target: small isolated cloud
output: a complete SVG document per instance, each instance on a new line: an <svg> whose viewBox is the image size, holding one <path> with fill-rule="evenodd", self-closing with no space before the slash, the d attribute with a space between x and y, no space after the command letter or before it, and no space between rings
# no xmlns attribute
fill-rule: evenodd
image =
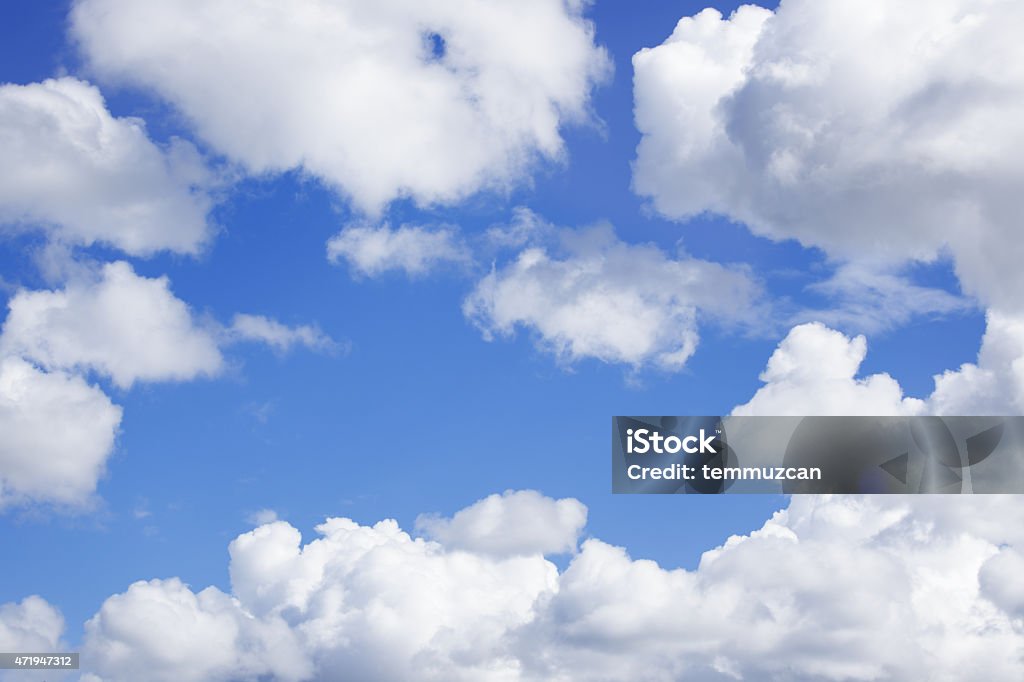
<svg viewBox="0 0 1024 682"><path fill-rule="evenodd" d="M1019 239L1019 188L1024 182L1024 44L1017 37L1024 20L1024 4L1010 0L890 1L787 0L774 12L751 5L740 7L728 19L712 8L682 19L666 42L633 55L636 123L642 134L634 167L634 187L664 215L683 220L708 210L745 223L756 233L778 239L795 238L844 262L865 259L895 263L951 255L965 292L1005 311L1019 311L1024 283L1024 240Z"/></svg>
<svg viewBox="0 0 1024 682"><path fill-rule="evenodd" d="M132 0L75 0L70 15L71 30L92 70L105 80L135 84L155 92L179 108L206 142L253 173L302 169L348 195L359 209L374 214L392 199L407 197L422 205L453 203L483 188L503 190L526 179L535 160L559 160L564 156L563 124L589 119L590 92L610 71L610 59L594 42L594 28L582 15L588 3L559 0L524 0L513 3L385 0L376 2L296 0L285 5L253 4L244 0L213 0L198 13L190 0L139 3Z"/></svg>
<svg viewBox="0 0 1024 682"><path fill-rule="evenodd" d="M1019 552L1024 543L1024 505L1018 496L973 496L795 496L759 529L704 553L695 570L667 568L597 539L587 539L562 571L542 556L494 554L489 547L454 546L410 537L392 520L365 527L347 519L331 518L317 528L319 537L304 544L298 530L279 520L239 536L229 545L231 593L212 587L196 592L176 578L137 582L106 600L85 628L81 661L90 681L219 682L242 679L317 680L540 682L550 680L674 682L711 679L874 680L958 680L965 669L980 680L1018 680L1024 636L1020 628ZM536 525L564 523L564 509L554 500L508 492L464 509L471 517L490 505L509 506L527 500Z"/></svg>
<svg viewBox="0 0 1024 682"><path fill-rule="evenodd" d="M649 365L668 370L680 370L698 346L698 316L728 320L754 314L750 310L760 290L746 271L680 255L674 259L652 244L629 244L619 240L609 226L577 231L560 231L560 244L553 247L527 245L511 262L496 266L479 282L463 304L464 314L483 331L485 338L512 335L519 326L535 333L540 347L568 363L587 358L639 367Z"/></svg>
<svg viewBox="0 0 1024 682"><path fill-rule="evenodd" d="M114 117L110 114L98 89L85 82L66 77L27 85L0 84L0 198L0 225L16 229L45 229L53 239L75 245L107 244L134 255L147 255L163 249L184 253L197 253L211 233L207 214L213 204L205 189L212 181L197 151L189 143L176 139L163 148L150 140L140 119Z"/></svg>
<svg viewBox="0 0 1024 682"><path fill-rule="evenodd" d="M422 275L446 263L465 264L471 260L470 251L462 242L454 228L447 227L433 228L405 225L393 230L389 225L348 227L327 242L328 259L333 263L344 259L354 272L363 276L373 277L394 270L400 270L411 276Z"/></svg>
<svg viewBox="0 0 1024 682"><path fill-rule="evenodd" d="M520 248L531 243L539 243L545 238L557 232L557 228L527 207L520 206L513 209L512 220L507 224L490 226L484 234L484 242L494 249Z"/></svg>
<svg viewBox="0 0 1024 682"><path fill-rule="evenodd" d="M265 508L256 511L248 515L246 519L248 523L258 526L269 524L275 522L279 519L277 512L273 509Z"/></svg>
<svg viewBox="0 0 1024 682"><path fill-rule="evenodd" d="M447 547L500 557L537 554L544 555L574 552L587 518L587 509L581 502L571 498L553 500L533 491L508 491L501 495L492 495L458 512L451 519L433 515L422 515L416 519L416 528Z"/></svg>
<svg viewBox="0 0 1024 682"><path fill-rule="evenodd" d="M263 343L280 352L286 352L297 346L303 346L315 350L331 350L337 347L336 343L314 325L302 325L290 327L265 316L248 314L235 314L231 324L226 330L227 341L251 341Z"/></svg>
<svg viewBox="0 0 1024 682"><path fill-rule="evenodd" d="M924 399L905 397L897 381L885 373L860 378L856 376L868 349L864 336L851 338L820 323L808 323L793 328L772 355L760 379L765 382L748 403L736 407L732 413L739 415L842 415L847 414L890 415L927 413L941 415L985 415L1020 414L1024 409L1024 321L1020 317L989 309L986 328L977 361L935 376L935 391Z"/></svg>
<svg viewBox="0 0 1024 682"><path fill-rule="evenodd" d="M17 357L0 357L0 510L7 506L41 503L65 507L82 507L90 502L113 448L122 416L122 409L116 405L98 388L88 384L83 378L58 371L46 372Z"/></svg>

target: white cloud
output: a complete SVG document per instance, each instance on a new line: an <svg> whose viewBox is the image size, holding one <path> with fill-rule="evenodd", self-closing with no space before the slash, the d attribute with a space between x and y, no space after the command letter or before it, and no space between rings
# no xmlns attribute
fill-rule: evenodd
<svg viewBox="0 0 1024 682"><path fill-rule="evenodd" d="M1007 414L1012 415L1024 413L1024 316L989 310L986 316L987 324L977 362L964 364L958 370L946 372L935 377L936 387L930 399L932 410L938 414Z"/></svg>
<svg viewBox="0 0 1024 682"><path fill-rule="evenodd" d="M111 378L119 387L129 387L136 381L186 380L219 372L223 361L213 334L197 325L187 305L173 295L166 277L153 279L141 277L125 261L104 265L97 277L71 280L62 291L21 291L11 299L0 342L0 347L5 353L21 355L46 368L97 372Z"/></svg>
<svg viewBox="0 0 1024 682"><path fill-rule="evenodd" d="M914 317L922 315L939 317L965 311L973 307L970 301L940 289L914 284L905 274L860 263L846 263L839 266L831 277L808 287L810 291L826 296L833 302L828 309L804 310L797 314L799 321L817 321L832 326L851 327L859 332L869 333L885 331L906 323Z"/></svg>
<svg viewBox="0 0 1024 682"><path fill-rule="evenodd" d="M42 653L66 650L60 638L64 629L64 620L60 612L39 596L30 596L17 603L0 604L0 651L12 653ZM0 670L0 680L13 682L57 680L65 678L65 672L50 670L9 670Z"/></svg>
<svg viewBox="0 0 1024 682"><path fill-rule="evenodd" d="M923 400L903 397L899 384L886 373L855 378L868 349L864 336L850 338L819 323L809 323L793 328L769 359L767 368L760 377L765 383L747 403L736 407L732 413L739 415L835 415L852 414L879 415L924 413L942 415L1012 415L1024 412L1024 319L991 309L987 315L987 326L976 363L969 363L935 376L935 391Z"/></svg>
<svg viewBox="0 0 1024 682"><path fill-rule="evenodd" d="M977 573L1003 542L1020 543L1021 531L977 520L989 513L1010 521L1021 518L1024 508L1014 497L969 497L936 500L891 496L834 498L796 495L788 507L750 536L732 538L723 546L704 555L697 571L666 571L652 562L632 560L625 551L591 539L560 579L560 589L534 627L535 679L633 680L637 668L650 680L723 679L729 670L745 679L862 680L956 679L966 665L979 665L971 674L990 679L1013 680L1020 665L1022 632L1010 616L978 596Z"/></svg>
<svg viewBox="0 0 1024 682"><path fill-rule="evenodd" d="M104 243L139 256L165 249L193 254L202 247L210 232L207 215L212 203L204 188L212 181L194 147L179 139L162 148L148 139L143 122L133 118L113 118L97 88L73 78L67 77L26 85L0 84L0 181L0 222L21 229L43 227L53 239L72 244Z"/></svg>
<svg viewBox="0 0 1024 682"><path fill-rule="evenodd" d="M44 503L64 507L81 507L89 505L113 448L123 413L100 388L89 384L82 375L91 371L110 378L117 386L130 387L135 381L182 380L219 371L223 359L212 336L195 325L188 307L170 292L167 280L138 277L126 262L115 262L96 272L81 267L64 289L53 291L19 291L10 300L0 339L0 507Z"/></svg>
<svg viewBox="0 0 1024 682"><path fill-rule="evenodd" d="M575 551L580 533L586 522L587 510L583 504L572 498L553 500L533 491L508 491L501 495L492 495L456 513L451 519L432 515L422 515L415 521L417 529L451 549L460 549L496 557L535 554L548 555Z"/></svg>
<svg viewBox="0 0 1024 682"><path fill-rule="evenodd" d="M505 225L495 225L488 228L484 235L484 243L495 249L519 248L557 232L557 228L527 207L520 206L513 209L511 222Z"/></svg>
<svg viewBox="0 0 1024 682"><path fill-rule="evenodd" d="M904 397L898 382L887 374L877 374L862 378L855 378L868 349L864 335L850 338L819 323L807 323L793 328L770 357L767 367L759 378L767 384L759 389L749 402L733 409L734 415L863 415L916 414L924 411L925 405L922 401Z"/></svg>
<svg viewBox="0 0 1024 682"><path fill-rule="evenodd" d="M308 665L301 657L294 643L295 638L283 621L274 619L255 620L241 611L237 602L212 586L195 594L177 578L166 580L138 581L125 592L107 599L99 611L86 625L86 648L90 669L102 672L107 680L151 680L155 682L204 682L220 680L256 679L259 674L273 674L275 680L289 681L307 679Z"/></svg>
<svg viewBox="0 0 1024 682"><path fill-rule="evenodd" d="M166 277L148 278L137 275L129 264L120 260L95 270L89 265L77 264L63 290L19 291L9 301L9 311L0 333L0 481L0 507L41 502L64 506L84 506L89 502L112 450L123 412L98 387L88 384L83 376L93 373L110 379L116 386L127 389L137 382L183 381L220 374L225 364L220 346L244 340L261 342L283 352L299 344L318 349L333 349L335 344L314 326L292 328L260 315L236 315L230 327L198 322L187 304L173 295Z"/></svg>
<svg viewBox="0 0 1024 682"><path fill-rule="evenodd" d="M1017 151L1024 142L1024 45L1016 36L1024 18L1024 6L1011 0L884 1L784 0L776 12L744 6L726 20L713 9L681 20L668 41L634 55L636 122L643 135L635 163L634 187L668 217L684 219L708 210L746 223L756 233L822 247L835 259L894 263L951 254L965 291L1003 310L1018 311L1024 280L1024 242L1019 237L1018 189L1024 181L1024 161Z"/></svg>
<svg viewBox="0 0 1024 682"><path fill-rule="evenodd" d="M260 526L272 523L279 520L278 514L274 509L265 508L256 511L249 515L248 514L247 521L251 524Z"/></svg>
<svg viewBox="0 0 1024 682"><path fill-rule="evenodd" d="M335 343L315 326L305 325L290 327L262 315L236 314L230 326L223 328L215 323L200 323L186 303L173 295L167 277L149 278L137 275L128 263L121 261L105 264L98 272L83 268L59 291L20 291L11 299L0 339L0 347L6 354L22 356L48 369L92 371L111 378L118 387L129 388L136 382L181 381L219 374L225 363L219 346L240 341L261 342L283 353L298 344L315 349L332 349Z"/></svg>
<svg viewBox="0 0 1024 682"><path fill-rule="evenodd" d="M81 378L60 372L44 372L19 358L0 358L0 498L0 508L34 502L76 507L88 504L105 469L105 463L112 450L122 415L121 408L113 404L104 393Z"/></svg>
<svg viewBox="0 0 1024 682"><path fill-rule="evenodd" d="M336 347L335 342L314 325L303 325L291 327L261 315L245 314L236 314L226 332L226 340L231 341L253 341L263 343L280 352L286 352L295 346L299 345L316 350L328 350Z"/></svg>
<svg viewBox="0 0 1024 682"><path fill-rule="evenodd" d="M1024 505L1016 496L793 496L789 506L748 536L736 536L705 554L695 570L667 569L596 539L589 539L563 572L538 555L511 558L410 538L391 520L367 528L346 519L330 519L318 528L321 537L303 546L297 529L278 521L240 536L230 545L232 597L210 587L196 594L176 579L135 583L124 593L110 598L87 626L82 664L106 682L144 678L153 680L306 679L543 681L547 680L647 680L651 682L718 679L859 680L960 680L964 669L985 680L1017 680L1024 646L1013 570L1024 538ZM560 510L553 504L528 510L559 524Z"/></svg>
<svg viewBox="0 0 1024 682"><path fill-rule="evenodd" d="M109 81L128 82L154 90L179 108L193 123L198 135L253 173L300 168L348 194L360 209L375 213L393 198L410 197L421 204L454 202L482 188L504 188L522 180L535 158L558 159L564 154L560 128L567 121L587 119L590 90L611 70L604 50L593 45L593 28L582 16L586 3L575 0L528 0L512 3L393 0L375 3L304 0L280 6L225 0L204 3L201 9L188 0L139 3L128 0L76 0L71 11L71 28L93 70Z"/></svg>
<svg viewBox="0 0 1024 682"><path fill-rule="evenodd" d="M343 258L357 274L373 277L390 270L401 270L411 276L421 275L445 263L467 263L472 256L453 228L430 229L418 226L403 225L396 230L387 225L377 227L367 226L348 227L327 242L328 259L334 263Z"/></svg>
<svg viewBox="0 0 1024 682"><path fill-rule="evenodd" d="M60 612L39 596L30 596L17 603L0 604L0 650L7 652L56 652L64 629L64 620Z"/></svg>
<svg viewBox="0 0 1024 682"><path fill-rule="evenodd" d="M754 314L749 310L759 289L744 270L731 268L682 255L672 259L654 245L632 245L618 240L609 227L597 227L577 232L562 231L559 247L528 246L510 263L496 268L480 281L464 303L463 312L490 338L496 335L510 336L519 325L537 333L541 347L568 363L589 357L612 363L622 363L638 367L649 364L668 370L679 370L696 350L698 314L728 321Z"/></svg>
<svg viewBox="0 0 1024 682"><path fill-rule="evenodd" d="M449 552L438 544L410 538L390 520L366 528L346 519L330 519L317 528L322 537L302 546L299 532L284 522L271 523L238 537L230 546L233 599L211 587L195 595L177 580L135 583L126 593L111 598L88 624L84 654L90 669L109 682L132 679L213 681L256 678L265 674L281 680L349 678L375 680L443 679L454 680L493 679L495 673L517 664L502 652L502 636L530 618L533 601L553 588L558 569L540 556L496 559L459 551Z"/></svg>
<svg viewBox="0 0 1024 682"><path fill-rule="evenodd" d="M1024 557L1019 550L1011 548L1003 548L983 565L979 575L980 592L1011 616L1024 617L1024 585L1018 577L1024 574Z"/></svg>

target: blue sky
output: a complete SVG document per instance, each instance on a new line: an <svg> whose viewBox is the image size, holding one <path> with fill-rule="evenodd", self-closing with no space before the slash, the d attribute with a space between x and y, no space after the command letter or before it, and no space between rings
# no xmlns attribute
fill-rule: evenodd
<svg viewBox="0 0 1024 682"><path fill-rule="evenodd" d="M160 147L177 135L197 146L206 164L230 179L211 191L213 236L197 256L166 251L140 256L104 243L71 246L72 261L97 264L126 259L142 278L168 277L172 294L187 304L196 320L226 325L238 311L263 316L293 328L312 324L335 343L332 349L297 347L282 353L257 342L224 346L225 368L215 377L116 385L100 371L83 375L124 409L119 432L91 507L69 511L44 504L17 504L0 511L0 604L39 594L64 614L68 645L81 645L81 625L110 597L138 580L177 577L197 590L209 585L231 592L225 548L232 539L254 527L253 514L269 509L308 536L327 517L344 516L366 526L391 517L410 530L422 512L449 516L477 500L507 490L536 490L552 498L577 498L589 509L583 537L593 537L669 568L695 569L702 554L731 536L756 530L789 501L774 496L689 497L611 495L608 468L609 417L618 414L725 414L751 399L764 384L758 377L789 331L816 309L842 313L849 299L807 288L829 279L842 262L862 262L824 240L773 238L720 211L680 219L634 188L633 169L641 136L634 119L633 53L665 42L679 18L696 14L707 2L597 2L585 12L615 67L611 77L587 90L590 121L563 123L564 160L536 162L505 191L476 191L463 199L426 206L404 197L385 204L379 223L453 227L470 244L492 226L510 224L519 206L557 227L575 230L607 221L626 245L652 244L662 251L743 269L763 289L756 302L769 311L754 322L720 323L699 316L699 345L684 366L668 369L591 357L556 358L529 324L487 342L460 308L478 280L509 257L480 251L470 264L443 264L420 276L396 270L362 277L350 263L328 261L325 243L345 227L366 221L351 196L313 171L246 172L154 86L145 88L91 65L69 33L68 2L39 2L5 6L0 24L0 82L25 85L64 75L98 84L113 117L140 117L151 140ZM933 376L976 361L992 294L962 299L954 249L943 246L936 261L902 258L893 267L901 280L960 300L958 310L919 310L903 319L885 308L876 312L893 323L872 326L850 318L826 323L849 338L866 333L868 349L857 377L888 373L908 396L926 398L934 389ZM22 222L22 229L0 232L1 295L9 302L19 291L61 288L40 265L51 235ZM727 18L737 4L714 3ZM552 559L564 569L570 557Z"/></svg>

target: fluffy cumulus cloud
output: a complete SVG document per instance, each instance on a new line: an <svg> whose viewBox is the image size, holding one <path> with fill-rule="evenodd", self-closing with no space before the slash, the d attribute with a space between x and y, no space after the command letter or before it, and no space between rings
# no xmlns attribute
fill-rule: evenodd
<svg viewBox="0 0 1024 682"><path fill-rule="evenodd" d="M697 349L699 316L733 321L747 314L758 295L758 288L746 271L680 255L674 258L653 245L621 242L608 226L560 233L557 245L537 244L518 222L514 229L503 233L505 240L528 242L512 261L494 267L466 299L462 310L488 337L512 335L519 326L534 332L541 347L568 363L588 357L638 367L649 365L668 370L679 370Z"/></svg>
<svg viewBox="0 0 1024 682"><path fill-rule="evenodd" d="M553 500L533 491L508 491L502 495L492 495L458 512L451 519L432 515L423 515L416 520L416 527L449 548L459 548L478 553L505 556L536 554L554 554L574 551L579 535L586 523L587 513L586 507L576 499Z"/></svg>
<svg viewBox="0 0 1024 682"><path fill-rule="evenodd" d="M531 554L512 556L410 537L391 520L365 527L347 519L329 519L317 529L321 536L304 545L298 529L278 520L237 537L230 545L231 595L212 587L196 592L177 579L141 581L107 600L86 626L82 661L89 680L328 680L346 678L373 680L615 681L624 680L958 680L965 669L981 679L1018 680L1024 656L1020 590L1015 588L1024 536L1024 504L1014 496L858 497L796 496L759 529L705 553L694 570L669 569L594 538L585 541L563 571L542 556L543 542ZM519 507L515 495L496 497L505 514L539 515L538 522L563 523L557 502Z"/></svg>
<svg viewBox="0 0 1024 682"><path fill-rule="evenodd" d="M111 379L118 387L129 388L136 382L181 381L219 374L225 364L220 346L241 341L261 342L281 352L300 346L323 350L333 348L335 343L314 325L289 326L262 315L236 314L228 326L198 319L188 305L172 293L167 277L149 278L137 275L128 263L120 261L103 265L98 272L83 270L60 290L20 291L9 302L9 312L0 335L0 352L24 357L47 369L93 372Z"/></svg>
<svg viewBox="0 0 1024 682"><path fill-rule="evenodd" d="M967 497L953 500L870 497L797 497L759 530L704 554L697 571L666 571L652 562L632 560L624 550L591 539L560 579L560 590L534 624L534 642L542 642L534 658L538 679L650 680L711 679L864 680L958 679L967 664L978 677L1013 680L1022 663L1024 636L1018 619L978 592L978 577L1003 543L1020 544L1021 531L1003 524L1022 518L1024 506L1013 497Z"/></svg>
<svg viewBox="0 0 1024 682"><path fill-rule="evenodd" d="M163 0L141 4L128 0L76 0L71 11L71 29L92 69L106 80L136 84L155 91L178 107L192 122L199 136L253 173L299 168L344 191L360 209L375 212L395 197L409 197L422 204L453 202L482 188L504 188L520 180L536 158L557 159L564 154L560 128L567 121L586 120L590 91L610 70L606 53L594 44L593 28L582 16L587 3L576 0L530 0L513 2L392 0L379 2L301 0L284 6L238 0Z"/></svg>
<svg viewBox="0 0 1024 682"><path fill-rule="evenodd" d="M57 651L64 628L64 619L58 610L38 596L30 596L19 602L0 605L0 650L7 652L48 652Z"/></svg>
<svg viewBox="0 0 1024 682"><path fill-rule="evenodd" d="M64 619L59 611L39 596L30 596L17 603L0 604L0 651L14 653L18 652L31 653L57 652L66 650L61 638L64 627ZM31 670L0 670L0 682L22 682L28 680L43 682L64 679L64 672L49 670Z"/></svg>
<svg viewBox="0 0 1024 682"><path fill-rule="evenodd" d="M0 357L0 500L0 508L32 502L46 503L62 507L81 507L91 500L113 447L123 412L100 389L87 383L84 379L58 371L47 373L18 357Z"/></svg>
<svg viewBox="0 0 1024 682"><path fill-rule="evenodd" d="M471 259L470 251L461 241L454 229L445 227L434 229L406 224L394 230L388 225L375 226L356 226L348 227L328 241L327 248L328 257L333 263L343 259L356 274L370 277L379 275L387 271L400 270L411 276L422 275L445 263L468 263Z"/></svg>
<svg viewBox="0 0 1024 682"><path fill-rule="evenodd" d="M935 377L936 387L930 401L934 411L939 414L1024 414L1024 316L989 310L987 314L987 326L976 363L966 363L956 370L947 371Z"/></svg>
<svg viewBox="0 0 1024 682"><path fill-rule="evenodd" d="M857 374L868 349L864 336L851 338L820 323L808 323L793 328L771 356L761 378L765 383L748 402L733 409L736 415L886 415L913 414L964 415L1012 415L1024 412L1024 319L990 309L987 315L987 326L977 361L935 376L935 390L923 399L904 397L898 382L885 373L858 378Z"/></svg>
<svg viewBox="0 0 1024 682"><path fill-rule="evenodd" d="M1024 275L1017 192L1024 179L1024 160L1017 151L1024 142L1024 48L1016 30L1024 21L1024 6L1011 0L917 0L910 2L830 0L784 0L776 12L746 5L727 18L711 9L681 20L664 44L634 54L636 122L643 135L635 164L634 185L663 215L683 219L708 210L744 222L756 233L822 247L835 259L893 263L950 254L966 291L1003 310L1019 311Z"/></svg>
<svg viewBox="0 0 1024 682"><path fill-rule="evenodd" d="M977 361L936 377L936 390L925 402L904 399L897 384L885 374L856 379L864 340L844 338L820 326L798 326L779 347L762 378L767 384L737 413L815 413L821 406L833 413L1016 413L1024 407L1024 332L1021 328L1024 244L1015 195L1024 180L1024 162L1016 150L1024 138L1024 50L1015 30L1024 20L1024 6L1008 0L913 2L784 0L774 12L748 4L726 18L712 9L682 19L664 44L634 54L636 122L643 135L634 168L634 187L664 215L681 220L708 210L743 222L758 234L820 247L840 266L835 277L812 288L842 303L837 311L806 311L802 317L872 331L903 322L918 313L946 313L964 308L963 300L908 283L899 273L900 263L951 257L963 289L988 307L988 326ZM795 371L779 369L795 357L806 365Z"/></svg>
<svg viewBox="0 0 1024 682"><path fill-rule="evenodd" d="M448 549L436 543L410 537L391 520L368 527L337 517L317 527L321 537L303 546L299 530L278 520L236 538L230 545L233 597L211 587L196 594L176 580L140 582L108 600L86 627L85 654L88 668L105 681L136 679L213 681L247 679L328 680L340 677L371 680L443 679L448 680L502 679L519 666L513 655L506 651L502 638L510 631L529 622L536 599L555 590L558 569L535 552L532 556L501 558Z"/></svg>
<svg viewBox="0 0 1024 682"><path fill-rule="evenodd" d="M119 260L94 270L87 266L78 266L62 290L20 290L8 301L8 313L0 332L0 490L0 508L40 502L64 507L86 505L93 495L115 443L122 412L100 388L85 379L93 375L126 390L138 382L184 381L219 374L225 365L221 346L240 341L257 341L283 352L300 345L322 350L334 348L334 342L314 326L289 327L265 316L237 314L229 327L199 320L187 304L172 293L167 277L149 278L136 274L130 265Z"/></svg>
<svg viewBox="0 0 1024 682"><path fill-rule="evenodd" d="M275 680L289 681L308 678L309 667L300 654L293 634L282 619L255 619L242 611L237 600L212 587L195 594L177 578L165 580L139 581L130 586L126 592L109 598L86 626L86 644L90 661L88 669L102 672L108 680L146 679L155 682L203 682L215 680L260 679L260 675L272 674ZM84 679L96 679L93 673Z"/></svg>
<svg viewBox="0 0 1024 682"><path fill-rule="evenodd" d="M119 387L129 387L136 381L186 380L219 372L223 361L213 333L198 326L187 304L174 296L165 277L152 279L140 276L125 261L104 265L97 276L70 281L63 290L21 291L12 298L0 338L0 351L28 358L48 369L89 370L110 378Z"/></svg>
<svg viewBox="0 0 1024 682"><path fill-rule="evenodd" d="M759 389L749 402L733 409L735 415L805 415L812 414L885 415L916 414L924 411L925 405L921 400L904 397L897 381L887 374L876 374L861 379L856 376L867 352L867 343L864 336L850 338L819 323L809 323L793 328L771 356L760 378L766 385Z"/></svg>
<svg viewBox="0 0 1024 682"><path fill-rule="evenodd" d="M148 138L143 122L135 118L113 118L97 88L70 76L27 85L0 85L0 180L0 223L6 229L45 229L53 239L73 245L104 243L132 254L145 255L163 249L186 253L199 251L210 231L207 215L212 202L205 190L212 180L195 148L179 139L162 148Z"/></svg>

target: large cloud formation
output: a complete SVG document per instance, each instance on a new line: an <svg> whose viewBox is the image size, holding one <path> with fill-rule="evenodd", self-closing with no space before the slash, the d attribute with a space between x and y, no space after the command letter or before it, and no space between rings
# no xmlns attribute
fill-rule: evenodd
<svg viewBox="0 0 1024 682"><path fill-rule="evenodd" d="M634 185L664 215L681 220L708 210L744 222L754 233L820 247L839 265L839 276L817 288L842 297L842 311L817 317L828 323L850 322L867 332L919 312L945 312L962 306L954 298L872 273L890 273L902 263L951 257L963 289L988 307L988 324L978 361L936 377L937 389L926 405L903 400L896 383L884 375L857 381L845 362L831 366L804 344L806 372L788 377L770 369L761 377L768 383L741 412L812 412L819 403L836 412L904 412L924 408L941 413L1014 413L1024 405L1024 334L1021 330L1024 249L1017 194L1024 181L1024 161L1017 151L1024 139L1024 49L1015 29L1024 22L1024 5L1006 0L915 2L784 0L775 12L748 4L726 19L712 8L681 20L664 44L634 54L636 121L643 135L634 168ZM786 356L801 338L827 341L825 332L797 326L776 352ZM842 361L844 353L827 351Z"/></svg>
<svg viewBox="0 0 1024 682"><path fill-rule="evenodd" d="M893 263L951 253L964 290L1007 312L1020 309L1024 275L1017 192L1024 180L1024 161L1017 151L1024 142L1024 48L1016 30L1024 21L1024 6L1011 0L917 0L913 2L784 0L776 12L745 5L727 19L712 8L682 20L664 44L634 54L636 122L643 135L635 165L634 185L663 215L682 219L706 211L727 215L772 238L797 238L806 245L823 247L835 259Z"/></svg>
<svg viewBox="0 0 1024 682"><path fill-rule="evenodd" d="M506 682L569 680L665 682L683 680L957 680L967 670L980 679L1017 681L1024 658L1021 592L1012 586L1024 541L1024 505L1014 496L858 497L798 496L757 530L705 553L694 570L668 569L592 537L582 542L563 571L542 554L551 548L544 540L513 555L415 538L388 520L369 527L337 517L318 526L319 537L303 545L299 530L278 520L237 537L230 545L231 595L212 587L196 592L176 578L138 582L107 600L87 624L82 658L87 680L219 681L236 680L488 680ZM479 515L483 506L510 522L562 524L564 509L580 503L517 493L491 498L460 513Z"/></svg>
<svg viewBox="0 0 1024 682"><path fill-rule="evenodd" d="M115 118L110 114L98 89L71 76L25 85L0 85L0 189L0 222L21 229L44 228L52 239L72 245L108 244L135 255L147 255L163 249L193 254L203 246L211 231L207 217L212 202L207 191L213 179L193 146L179 139L162 148L149 139L142 121L132 118Z"/></svg>
<svg viewBox="0 0 1024 682"><path fill-rule="evenodd" d="M409 197L422 204L454 202L482 188L503 189L521 180L535 158L558 159L564 153L560 129L564 122L586 120L590 89L608 73L610 61L593 40L593 28L582 16L586 3L575 0L520 0L513 2L392 0L381 2L303 0L280 6L236 0L164 0L142 3L129 0L76 0L71 11L71 27L92 69L106 80L132 83L151 89L178 107L192 121L200 137L253 173L297 168L319 177L349 195L358 208L374 213L395 197Z"/></svg>

